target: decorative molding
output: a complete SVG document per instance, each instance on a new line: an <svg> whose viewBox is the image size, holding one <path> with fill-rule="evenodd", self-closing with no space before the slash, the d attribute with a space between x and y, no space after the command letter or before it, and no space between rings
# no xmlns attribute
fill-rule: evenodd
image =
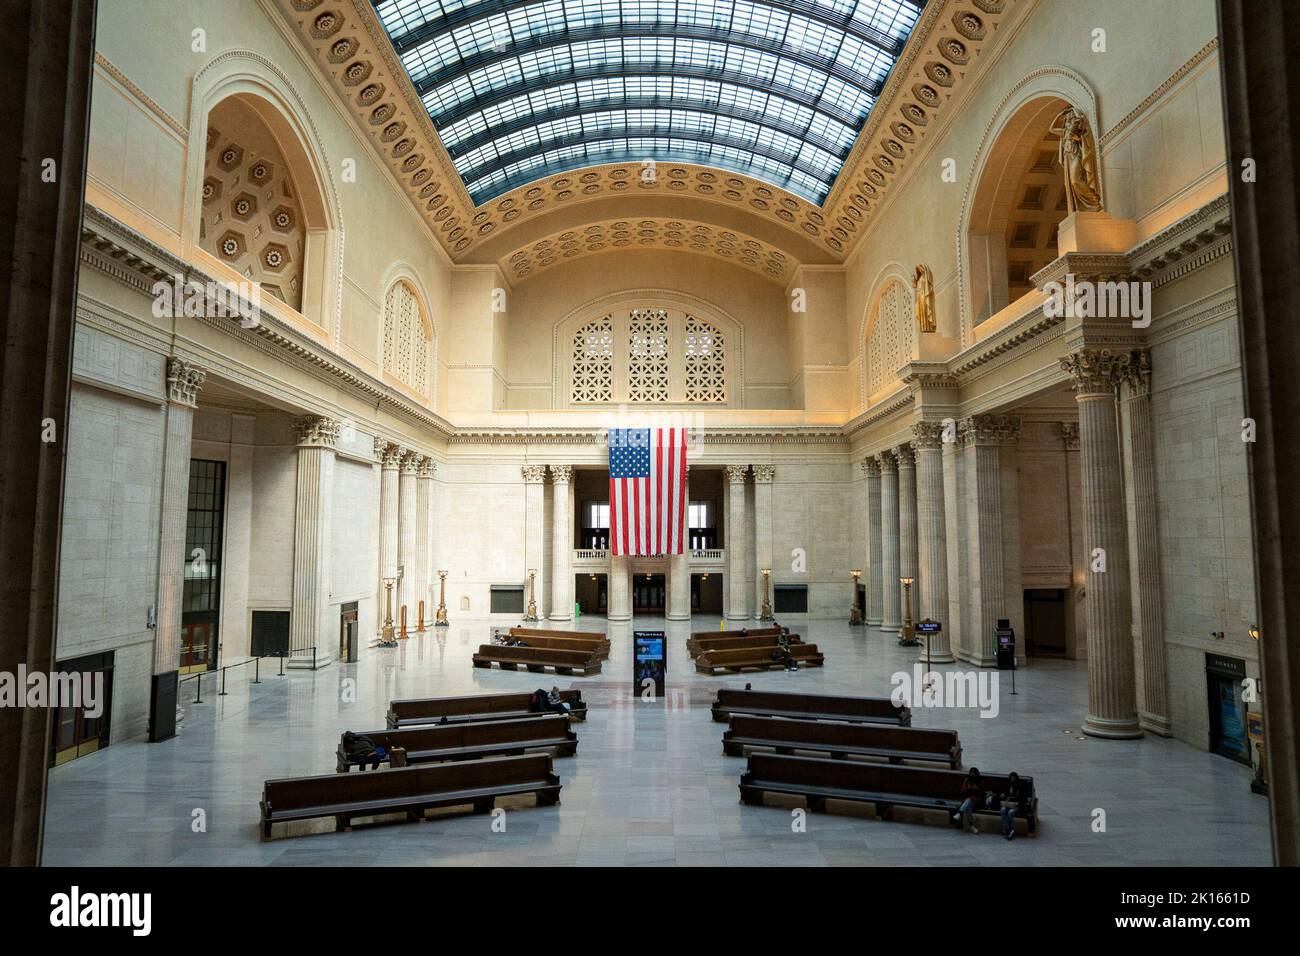
<svg viewBox="0 0 1300 956"><path fill-rule="evenodd" d="M196 408L198 392L204 383L207 374L204 369L195 364L177 357L170 357L167 362L166 377L169 403Z"/></svg>
<svg viewBox="0 0 1300 956"><path fill-rule="evenodd" d="M1061 368L1071 377L1073 387L1078 397L1114 394L1116 388L1128 373L1127 366L1133 362L1133 352L1120 352L1104 349L1079 349L1060 359Z"/></svg>
<svg viewBox="0 0 1300 956"><path fill-rule="evenodd" d="M1151 392L1151 369L1150 354L1147 349L1135 349L1130 354L1129 361L1120 368L1121 383L1126 386L1124 396L1125 400L1149 397Z"/></svg>
<svg viewBox="0 0 1300 956"><path fill-rule="evenodd" d="M571 481L573 469L571 465L557 465L551 464L549 468L550 473L553 483L560 484L568 483Z"/></svg>
<svg viewBox="0 0 1300 956"><path fill-rule="evenodd" d="M1183 64L1140 103L1100 137L1098 144L1099 150L1104 150L1114 138L1131 124L1174 86L1209 56L1217 51L1219 43L1217 35Z"/></svg>
<svg viewBox="0 0 1300 956"><path fill-rule="evenodd" d="M182 142L188 142L188 131L182 123L170 114L101 53L95 51L95 64L146 107L159 119L175 133Z"/></svg>
<svg viewBox="0 0 1300 956"><path fill-rule="evenodd" d="M900 470L915 469L915 451L912 445L908 443L903 443L889 450L888 454L893 456Z"/></svg>
<svg viewBox="0 0 1300 956"><path fill-rule="evenodd" d="M763 465L757 464L752 466L754 479L755 483L769 484L773 482L776 469L774 465L766 464Z"/></svg>
<svg viewBox="0 0 1300 956"><path fill-rule="evenodd" d="M421 457L417 476L421 479L432 479L436 477L437 467L437 462L430 456L425 455Z"/></svg>
<svg viewBox="0 0 1300 956"><path fill-rule="evenodd" d="M1003 415L978 415L962 420L959 424L959 430L964 443L974 445L1012 445L1018 442L1021 429L1020 418Z"/></svg>
<svg viewBox="0 0 1300 956"><path fill-rule="evenodd" d="M744 484L750 466L739 464L726 464L725 471L728 482L733 485Z"/></svg>
<svg viewBox="0 0 1300 956"><path fill-rule="evenodd" d="M305 416L295 419L294 426L298 439L298 447L322 447L332 449L336 447L342 424L337 420L321 416Z"/></svg>
<svg viewBox="0 0 1300 956"><path fill-rule="evenodd" d="M541 484L544 482L547 470L545 465L535 464L521 466L521 474L526 484Z"/></svg>
<svg viewBox="0 0 1300 956"><path fill-rule="evenodd" d="M920 450L927 450L940 449L944 443L943 438L945 427L943 423L930 421L920 421L914 423L912 427L914 446Z"/></svg>

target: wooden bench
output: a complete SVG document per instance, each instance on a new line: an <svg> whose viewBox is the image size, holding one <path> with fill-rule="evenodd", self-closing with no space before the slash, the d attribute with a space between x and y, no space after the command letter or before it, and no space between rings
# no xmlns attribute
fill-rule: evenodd
<svg viewBox="0 0 1300 956"><path fill-rule="evenodd" d="M607 645L609 641L605 633L599 632L537 628L513 627L508 629L509 634L520 637L532 636L537 637L548 637L574 639L602 643Z"/></svg>
<svg viewBox="0 0 1300 956"><path fill-rule="evenodd" d="M744 756L748 748L768 748L787 756L799 750L826 753L838 761L853 756L885 757L891 764L906 760L943 762L953 769L961 767L961 748L956 731L795 719L737 714L731 717L729 729L723 733L723 750L729 756Z"/></svg>
<svg viewBox="0 0 1300 956"><path fill-rule="evenodd" d="M394 755L391 766L471 759L487 756L518 755L530 750L554 749L557 756L573 756L577 748L577 735L570 730L567 716L552 714L536 718L423 726L403 729L362 732L378 747L382 747ZM337 772L348 772L351 766L366 767L371 762L349 760L341 739L337 749Z"/></svg>
<svg viewBox="0 0 1300 956"><path fill-rule="evenodd" d="M705 650L742 649L761 647L774 648L780 645L774 636L741 637L733 636L724 636L722 637L692 638L687 641L688 654L693 659ZM792 635L787 638L789 645L803 644L802 639L796 635Z"/></svg>
<svg viewBox="0 0 1300 956"><path fill-rule="evenodd" d="M518 647L484 644L472 657L473 667L490 668L494 662L503 669L514 670L524 668L531 672L542 672L549 666L558 674L569 675L581 670L583 677L601 672L601 663L593 650L576 651L533 647Z"/></svg>
<svg viewBox="0 0 1300 956"><path fill-rule="evenodd" d="M892 724L906 727L911 725L911 711L908 707L895 705L890 698L833 696L721 688L712 707L713 721L725 722L734 714L792 717L800 719Z"/></svg>
<svg viewBox="0 0 1300 956"><path fill-rule="evenodd" d="M600 659L608 659L610 651L609 641L602 641L562 637L557 637L538 635L523 635L511 633L511 637L521 641L528 646L555 649L583 651L593 654ZM495 644L491 646L506 646Z"/></svg>
<svg viewBox="0 0 1300 956"><path fill-rule="evenodd" d="M746 669L768 669L785 666L784 659L772 656L780 649L775 644L751 648L703 650L695 659L697 672L709 674L722 670L737 672ZM786 648L793 659L801 666L823 666L824 658L815 644L791 644Z"/></svg>
<svg viewBox="0 0 1300 956"><path fill-rule="evenodd" d="M539 806L557 804L561 788L558 776L552 771L550 755L536 754L417 766L356 774L336 774L266 780L260 805L262 836L269 839L276 823L334 816L337 829L350 830L354 819L404 812L409 820L422 819L427 809L471 804L475 813L490 813L499 797L535 794Z"/></svg>
<svg viewBox="0 0 1300 956"><path fill-rule="evenodd" d="M762 628L742 628L737 630L723 631L719 630L715 631L694 632L690 635L689 640L705 639L723 637L762 637L767 636L776 637L782 634L789 634L789 628L777 626Z"/></svg>
<svg viewBox="0 0 1300 956"><path fill-rule="evenodd" d="M443 722L453 724L483 721L494 721L557 716L556 712L531 710L531 693L505 693L433 698L402 699L391 701L387 717L387 728L393 729ZM570 705L568 718L585 721L587 709L579 690L561 690L559 694L562 701Z"/></svg>
<svg viewBox="0 0 1300 956"><path fill-rule="evenodd" d="M742 802L762 806L764 793L776 793L803 797L811 811L824 811L826 802L831 799L874 804L878 817L889 819L895 805L944 813L947 823L963 801L960 794L966 772L958 770L911 767L861 761L847 761L767 754L751 754L739 786ZM1016 819L1024 819L1031 835L1036 833L1037 800L1031 776L1020 776L1025 795ZM985 789L996 794L1007 788L1006 775L983 774ZM974 812L983 816L998 816L999 808L986 809L980 806Z"/></svg>

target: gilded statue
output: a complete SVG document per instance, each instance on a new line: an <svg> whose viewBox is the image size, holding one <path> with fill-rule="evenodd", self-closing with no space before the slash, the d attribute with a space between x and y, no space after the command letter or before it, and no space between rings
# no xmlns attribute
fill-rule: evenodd
<svg viewBox="0 0 1300 956"><path fill-rule="evenodd" d="M1068 215L1078 211L1100 211L1102 207L1100 194L1096 145L1086 117L1073 107L1066 107L1055 117L1049 131L1059 136L1058 158L1063 168L1066 188Z"/></svg>
<svg viewBox="0 0 1300 956"><path fill-rule="evenodd" d="M915 315L919 332L935 332L937 328L934 300L934 285L932 273L929 267L924 264L918 264L915 269L913 284L914 289Z"/></svg>

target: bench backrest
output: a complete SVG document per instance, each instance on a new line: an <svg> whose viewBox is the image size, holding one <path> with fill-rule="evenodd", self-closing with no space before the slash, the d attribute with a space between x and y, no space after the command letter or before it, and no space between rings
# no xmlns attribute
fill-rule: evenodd
<svg viewBox="0 0 1300 956"><path fill-rule="evenodd" d="M561 650L568 650L581 651L589 654L598 652L606 646L599 642L575 639L535 635L514 635L530 646ZM504 645L489 645L496 648Z"/></svg>
<svg viewBox="0 0 1300 956"><path fill-rule="evenodd" d="M545 781L551 772L551 757L547 754L531 754L522 756L494 758L445 764L431 764L359 774L351 773L267 780L264 784L264 798L274 810L290 810L376 800L384 800Z"/></svg>
<svg viewBox="0 0 1300 956"><path fill-rule="evenodd" d="M760 636L758 637L715 637L694 639L694 646L700 650L714 650L762 647L774 647L779 646L772 636ZM788 640L791 645L803 643L801 639L792 634Z"/></svg>
<svg viewBox="0 0 1300 956"><path fill-rule="evenodd" d="M729 631L722 631L718 630L699 632L694 632L690 635L690 639L704 639L722 637L744 637L777 636L785 632L786 628L778 627L743 629Z"/></svg>
<svg viewBox="0 0 1300 956"><path fill-rule="evenodd" d="M606 634L597 632L589 632L548 629L513 627L509 629L508 633L513 636L522 637L532 636L537 637L543 637L564 638L599 643L607 643Z"/></svg>
<svg viewBox="0 0 1300 956"><path fill-rule="evenodd" d="M375 745L389 749L397 745L411 752L430 750L443 750L505 743L560 739L572 736L567 716L554 714L543 717L487 722L468 722L363 732Z"/></svg>
<svg viewBox="0 0 1300 956"><path fill-rule="evenodd" d="M718 691L717 704L747 708L765 708L770 710L855 717L890 717L898 715L903 711L888 698L815 695L779 692L744 690L723 688Z"/></svg>
<svg viewBox="0 0 1300 956"><path fill-rule="evenodd" d="M760 781L884 793L952 801L960 798L967 771L897 765L862 761L842 761L755 753L748 758L747 775ZM983 774L982 781L983 790L999 793L1007 787L1007 776L1002 774ZM1034 795L1032 777L1020 776L1026 800Z"/></svg>
<svg viewBox="0 0 1300 956"><path fill-rule="evenodd" d="M917 729L882 725L824 722L738 714L730 717L730 728L732 736L792 743L887 749L923 753L949 754L957 746L958 733L954 730Z"/></svg>
<svg viewBox="0 0 1300 956"><path fill-rule="evenodd" d="M390 713L398 719L451 717L498 713L517 713L530 711L531 693L509 693L501 694L472 695L453 697L401 699L390 702ZM559 697L566 702L575 705L582 704L581 690L562 690Z"/></svg>
<svg viewBox="0 0 1300 956"><path fill-rule="evenodd" d="M756 647L713 649L702 651L696 661L702 663L722 666L753 662L758 663L774 661L773 654L779 650L779 645L769 644ZM814 658L820 655L816 644L791 644L787 649L794 660Z"/></svg>
<svg viewBox="0 0 1300 956"><path fill-rule="evenodd" d="M477 656L482 656L497 660L555 664L563 666L582 666L592 661L594 656L594 649L586 650L565 650L535 647L521 647L486 644L480 646Z"/></svg>

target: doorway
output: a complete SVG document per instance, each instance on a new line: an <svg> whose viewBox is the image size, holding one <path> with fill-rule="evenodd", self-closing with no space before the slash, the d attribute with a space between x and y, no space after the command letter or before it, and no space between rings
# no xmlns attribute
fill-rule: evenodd
<svg viewBox="0 0 1300 956"><path fill-rule="evenodd" d="M723 610L722 591L723 576L716 573L712 574L705 572L691 575L691 609L693 614L712 615L721 615Z"/></svg>
<svg viewBox="0 0 1300 956"><path fill-rule="evenodd" d="M218 666L220 591L224 522L224 493L226 466L222 461L193 459L190 463L181 627L180 674L214 669Z"/></svg>
<svg viewBox="0 0 1300 956"><path fill-rule="evenodd" d="M666 607L666 576L662 574L636 574L632 581L633 601L633 614L664 615Z"/></svg>
<svg viewBox="0 0 1300 956"><path fill-rule="evenodd" d="M1067 653L1066 632L1066 589L1027 589L1023 591L1026 655L1041 657L1065 657Z"/></svg>
<svg viewBox="0 0 1300 956"><path fill-rule="evenodd" d="M83 699L78 706L59 706L52 708L53 731L51 744L53 765L57 766L107 747L110 741L110 733L114 652L107 652L58 663L55 668L58 672L78 676L78 682L84 686L84 675L102 674L102 688L100 699L93 701L96 716L89 715Z"/></svg>
<svg viewBox="0 0 1300 956"><path fill-rule="evenodd" d="M575 575L575 600L579 607L582 614L608 614L608 579L605 573L588 573Z"/></svg>
<svg viewBox="0 0 1300 956"><path fill-rule="evenodd" d="M1209 748L1212 752L1249 766L1251 761L1246 729L1246 712L1242 683L1246 675L1245 660L1206 653L1206 678L1210 735Z"/></svg>
<svg viewBox="0 0 1300 956"><path fill-rule="evenodd" d="M338 656L340 661L347 662L356 662L358 650L357 644L358 626L358 602L350 602L342 605L340 615L340 640Z"/></svg>

